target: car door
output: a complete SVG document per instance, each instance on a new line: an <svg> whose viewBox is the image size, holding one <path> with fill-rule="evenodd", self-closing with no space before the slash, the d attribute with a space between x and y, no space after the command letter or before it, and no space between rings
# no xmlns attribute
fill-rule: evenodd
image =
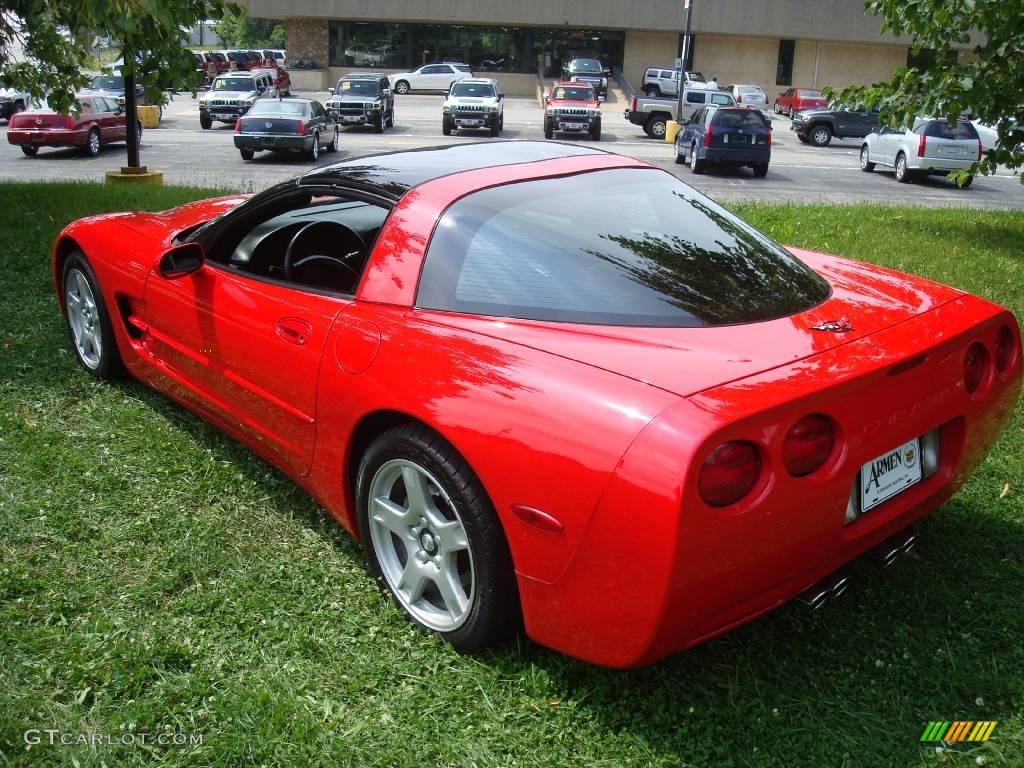
<svg viewBox="0 0 1024 768"><path fill-rule="evenodd" d="M233 264L257 227L293 213L272 198L260 204L269 209L266 215L237 210L224 219L227 227L243 228L246 234L238 243L224 245L224 238L211 237L205 265L190 275L173 279L163 278L155 268L147 280L145 291L146 321L143 343L158 366L173 382L172 391L225 421L289 473L302 475L308 472L314 450L317 374L329 332L336 316L352 303L352 296L334 294L276 278L248 273ZM298 225L317 220L310 215Z"/></svg>
<svg viewBox="0 0 1024 768"><path fill-rule="evenodd" d="M439 76L440 70L440 65L426 65L417 70L414 77L410 81L411 87L417 89L435 89L444 87Z"/></svg>
<svg viewBox="0 0 1024 768"><path fill-rule="evenodd" d="M894 131L886 127L880 129L879 135L873 147L871 161L889 166L893 166L895 161L895 157L903 136L903 131Z"/></svg>
<svg viewBox="0 0 1024 768"><path fill-rule="evenodd" d="M688 121L684 125L683 131L684 135L683 142L687 152L696 140L698 145L702 142L703 124L705 109L702 107L695 111Z"/></svg>

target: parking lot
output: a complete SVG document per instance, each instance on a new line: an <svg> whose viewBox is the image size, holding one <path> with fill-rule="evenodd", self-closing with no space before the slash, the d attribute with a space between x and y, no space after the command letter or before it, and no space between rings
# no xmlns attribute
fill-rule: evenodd
<svg viewBox="0 0 1024 768"><path fill-rule="evenodd" d="M603 108L601 148L637 158L668 169L699 190L718 200L811 203L908 203L930 206L969 206L1024 210L1024 190L1017 177L1004 170L994 177L979 177L970 189L960 190L940 176L904 186L883 170L867 175L858 168L859 141L834 140L828 148L818 148L798 143L787 118L772 115L774 130L771 167L766 178L755 179L750 170L710 169L705 175L693 175L687 166L675 165L671 146L647 137L639 126L631 125L622 114L627 105L613 95ZM396 125L379 135L369 128L343 129L338 154L323 154L315 163L296 154L259 153L251 163L241 159L231 140L233 126L216 123L211 130L201 130L197 101L188 94L178 94L164 110L161 127L143 132L142 163L163 171L166 183L258 190L319 165L353 156L470 141L490 141L486 132L465 132L446 137L441 132L441 95L407 95L396 97ZM102 180L104 172L124 163L124 145L107 146L97 158L89 158L75 149L45 150L31 159L3 140L0 155L0 178L26 180ZM543 139L542 111L534 99L510 99L506 99L503 139ZM327 101L327 92L300 94ZM593 141L566 139L593 146Z"/></svg>

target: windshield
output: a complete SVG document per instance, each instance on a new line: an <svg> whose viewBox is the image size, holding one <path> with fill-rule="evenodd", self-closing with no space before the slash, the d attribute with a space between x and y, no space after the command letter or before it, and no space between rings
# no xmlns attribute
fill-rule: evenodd
<svg viewBox="0 0 1024 768"><path fill-rule="evenodd" d="M575 59L570 65L570 69L576 73L603 74L603 69L601 65L597 60L591 59Z"/></svg>
<svg viewBox="0 0 1024 768"><path fill-rule="evenodd" d="M494 98L496 94L492 85L488 84L457 82L452 87L451 95L457 97Z"/></svg>
<svg viewBox="0 0 1024 768"><path fill-rule="evenodd" d="M219 91L250 91L254 90L254 80L247 78L229 77L231 78L218 78L214 84L213 89Z"/></svg>
<svg viewBox="0 0 1024 768"><path fill-rule="evenodd" d="M246 116L305 116L309 114L308 106L305 102L297 101L290 101L271 99L265 99L263 100L257 100L246 114Z"/></svg>
<svg viewBox="0 0 1024 768"><path fill-rule="evenodd" d="M97 75L90 81L90 88L97 89L121 91L124 90L124 82L123 77L115 76Z"/></svg>
<svg viewBox="0 0 1024 768"><path fill-rule="evenodd" d="M614 169L499 186L473 193L453 204L440 219L427 253L416 300L417 307L472 314L549 321L627 326L698 327L758 322L789 316L819 304L831 294L828 283L785 250L707 198L666 173L651 169Z"/></svg>
<svg viewBox="0 0 1024 768"><path fill-rule="evenodd" d="M336 90L337 95L361 95L374 96L378 95L379 91L377 82L373 80L340 80Z"/></svg>
<svg viewBox="0 0 1024 768"><path fill-rule="evenodd" d="M560 86L555 89L553 98L557 100L596 101L594 90L590 87L564 87Z"/></svg>

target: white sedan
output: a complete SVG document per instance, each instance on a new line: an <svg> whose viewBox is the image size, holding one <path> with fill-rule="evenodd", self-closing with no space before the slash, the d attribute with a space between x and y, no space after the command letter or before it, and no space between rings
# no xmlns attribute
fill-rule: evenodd
<svg viewBox="0 0 1024 768"><path fill-rule="evenodd" d="M951 124L944 119L932 119L921 122L912 130L895 131L884 127L864 138L860 154L860 166L863 171L870 172L878 165L894 169L897 182L908 183L916 177L934 174L944 175L952 171L967 169L981 158L982 148L978 133L972 124L964 119ZM969 186L973 179L972 175L962 186Z"/></svg>
<svg viewBox="0 0 1024 768"><path fill-rule="evenodd" d="M469 65L458 63L440 63L424 65L414 71L388 76L396 93L405 94L413 90L429 90L448 91L452 83L459 80L472 77L472 73Z"/></svg>

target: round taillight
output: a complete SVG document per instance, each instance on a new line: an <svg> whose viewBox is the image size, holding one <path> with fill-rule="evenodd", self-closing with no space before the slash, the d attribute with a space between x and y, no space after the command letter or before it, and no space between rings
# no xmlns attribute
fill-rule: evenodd
<svg viewBox="0 0 1024 768"><path fill-rule="evenodd" d="M1002 325L998 331L995 344L995 361L998 372L1002 373L1008 369L1015 358L1016 346L1014 336L1010 327L1006 325Z"/></svg>
<svg viewBox="0 0 1024 768"><path fill-rule="evenodd" d="M783 462L789 474L795 477L803 477L811 474L823 466L832 453L835 443L835 430L832 423L827 417L820 415L807 415L795 422L786 433L782 446Z"/></svg>
<svg viewBox="0 0 1024 768"><path fill-rule="evenodd" d="M964 359L964 383L968 394L972 395L976 393L984 382L990 364L988 351L982 343L974 342L969 347Z"/></svg>
<svg viewBox="0 0 1024 768"><path fill-rule="evenodd" d="M699 491L702 498L709 506L722 507L735 503L748 494L754 487L760 475L761 463L757 449L751 443L739 441L730 441L718 446L705 460L699 476Z"/></svg>

